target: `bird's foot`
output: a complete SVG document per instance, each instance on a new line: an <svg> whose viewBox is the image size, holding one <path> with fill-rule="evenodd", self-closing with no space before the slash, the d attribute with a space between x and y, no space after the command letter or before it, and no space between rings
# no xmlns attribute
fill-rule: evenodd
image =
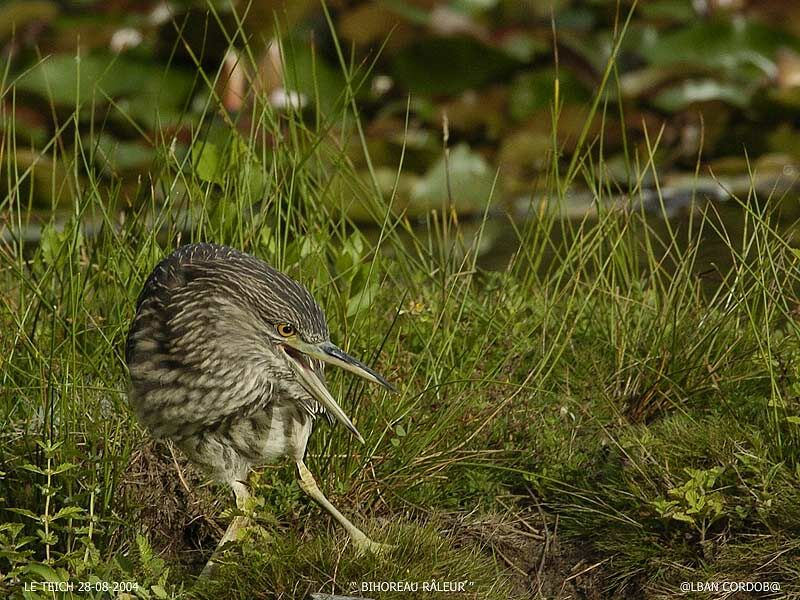
<svg viewBox="0 0 800 600"><path fill-rule="evenodd" d="M365 538L353 539L354 546L358 555L371 554L375 556L381 556L387 554L396 547L393 545L376 542L365 536Z"/></svg>
<svg viewBox="0 0 800 600"><path fill-rule="evenodd" d="M215 573L217 569L217 564L212 557L206 564L198 577L198 580L206 580L212 577Z"/></svg>
<svg viewBox="0 0 800 600"><path fill-rule="evenodd" d="M252 527L252 522L248 517L242 516L237 516L232 520L214 552L202 571L199 578L204 579L213 575L217 568L217 564L216 560L227 544L231 542L239 541Z"/></svg>

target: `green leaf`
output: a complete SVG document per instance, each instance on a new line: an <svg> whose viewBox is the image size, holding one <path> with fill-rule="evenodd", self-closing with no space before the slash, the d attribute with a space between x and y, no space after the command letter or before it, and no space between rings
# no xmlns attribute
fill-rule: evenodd
<svg viewBox="0 0 800 600"><path fill-rule="evenodd" d="M371 308L376 297L377 296L378 288L377 284L371 284L366 287L352 296L348 301L347 314L348 318L353 316L359 312Z"/></svg>
<svg viewBox="0 0 800 600"><path fill-rule="evenodd" d="M119 140L110 135L103 133L98 138L95 146L96 150L94 156L96 163L112 172L125 171L144 168L152 163L155 157L155 152L153 148L139 143Z"/></svg>
<svg viewBox="0 0 800 600"><path fill-rule="evenodd" d="M429 94L456 94L471 88L481 87L492 81L499 81L519 64L504 52L485 45L472 38L463 37L431 38L421 40L404 48L393 57L391 70L394 76L401 86L414 93Z"/></svg>
<svg viewBox="0 0 800 600"><path fill-rule="evenodd" d="M17 89L38 95L53 101L57 105L72 106L95 97L99 102L104 102L104 93L112 97L136 91L146 84L150 69L128 59L104 54L100 55L78 56L62 54L47 58L27 72L16 82Z"/></svg>
<svg viewBox="0 0 800 600"><path fill-rule="evenodd" d="M443 157L433 165L425 175L414 184L411 193L412 203L421 205L429 209L439 209L448 198L447 172L449 171L449 180L453 203L460 212L469 213L480 212L490 199L495 175L494 171L480 154L474 152L465 144L460 144L451 150L448 161Z"/></svg>
<svg viewBox="0 0 800 600"><path fill-rule="evenodd" d="M62 463L58 465L52 470L52 474L59 474L78 467L78 465L73 463L65 462L67 463Z"/></svg>
<svg viewBox="0 0 800 600"><path fill-rule="evenodd" d="M20 466L21 469L43 475L45 474L43 470L37 466L30 463L27 463ZM49 227L47 232L54 231L54 229L49 229Z"/></svg>
<svg viewBox="0 0 800 600"><path fill-rule="evenodd" d="M55 442L48 440L39 439L34 442L38 445L46 454L51 455L63 445L64 441L59 441Z"/></svg>
<svg viewBox="0 0 800 600"><path fill-rule="evenodd" d="M45 98L58 106L74 107L90 99L99 104L106 104L109 98L115 99L114 119L126 123L131 119L138 121L151 129L176 123L182 115L184 106L194 86L194 76L188 72L172 66L168 71L156 63L142 61L129 57L106 53L96 53L85 56L62 54L48 57L20 76L16 83L17 89Z"/></svg>
<svg viewBox="0 0 800 600"><path fill-rule="evenodd" d="M199 178L203 181L210 183L223 184L223 171L221 163L221 153L217 145L211 142L202 142L194 145L192 149L192 162Z"/></svg>
<svg viewBox="0 0 800 600"><path fill-rule="evenodd" d="M641 53L651 64L670 65L681 63L691 65L703 65L713 69L721 69L731 72L737 72L737 77L741 76L741 69L749 67L770 75L774 74L775 64L774 59L778 48L785 46L796 50L800 49L800 40L785 31L761 24L754 20L738 21L729 20L707 21L698 20L689 26L676 29L668 33L659 35L654 43L641 47Z"/></svg>
<svg viewBox="0 0 800 600"><path fill-rule="evenodd" d="M677 511L671 514L671 518L678 521L685 522L691 524L695 524L695 519L691 516L681 511Z"/></svg>
<svg viewBox="0 0 800 600"><path fill-rule="evenodd" d="M32 575L42 581L57 582L62 582L66 580L56 570L49 566L41 563L33 563L26 565L24 572Z"/></svg>
<svg viewBox="0 0 800 600"><path fill-rule="evenodd" d="M27 509L10 507L10 508L5 509L11 512L21 515L36 521L40 521L40 516Z"/></svg>
<svg viewBox="0 0 800 600"><path fill-rule="evenodd" d="M792 415L786 417L786 421L792 424L799 425L800 425L800 416Z"/></svg>
<svg viewBox="0 0 800 600"><path fill-rule="evenodd" d="M62 519L66 519L78 517L84 515L85 511L82 507L74 506L67 506L61 508L52 518L52 520Z"/></svg>
<svg viewBox="0 0 800 600"><path fill-rule="evenodd" d="M750 89L739 83L728 83L709 78L685 80L662 91L653 99L653 104L660 109L669 112L676 112L696 103L715 101L721 101L740 108L748 107L752 95L756 90Z"/></svg>
<svg viewBox="0 0 800 600"><path fill-rule="evenodd" d="M515 78L510 87L509 107L512 117L516 120L524 120L538 111L551 105L554 97L555 79L555 72L549 68L519 75ZM589 100L590 94L582 84L568 71L562 70L559 76L559 95L561 100L566 103L581 103Z"/></svg>
<svg viewBox="0 0 800 600"><path fill-rule="evenodd" d="M51 530L46 532L44 529L37 529L35 533L39 538L39 539L42 544L52 546L58 543L59 539L57 533Z"/></svg>

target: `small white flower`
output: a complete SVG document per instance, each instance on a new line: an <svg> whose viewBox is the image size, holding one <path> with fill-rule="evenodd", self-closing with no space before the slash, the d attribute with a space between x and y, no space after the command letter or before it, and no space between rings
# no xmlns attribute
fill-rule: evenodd
<svg viewBox="0 0 800 600"><path fill-rule="evenodd" d="M391 90L394 84L393 80L390 76L386 75L377 75L372 81L371 88L373 93L377 96L381 96Z"/></svg>
<svg viewBox="0 0 800 600"><path fill-rule="evenodd" d="M274 107L280 110L291 109L301 109L308 105L308 98L302 93L292 90L287 90L284 88L278 88L270 93L269 98L270 104Z"/></svg>
<svg viewBox="0 0 800 600"><path fill-rule="evenodd" d="M162 2L153 9L148 16L148 21L150 25L155 26L161 25L169 21L174 16L174 10L172 6L169 2Z"/></svg>
<svg viewBox="0 0 800 600"><path fill-rule="evenodd" d="M123 28L114 32L110 41L110 49L116 53L120 53L129 49L134 48L142 42L143 38L142 34L139 30L132 28Z"/></svg>

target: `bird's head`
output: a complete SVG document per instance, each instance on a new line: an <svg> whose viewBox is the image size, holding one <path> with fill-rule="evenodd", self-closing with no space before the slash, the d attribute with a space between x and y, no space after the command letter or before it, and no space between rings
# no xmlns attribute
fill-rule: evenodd
<svg viewBox="0 0 800 600"><path fill-rule="evenodd" d="M331 342L324 314L309 292L298 283L279 272L275 271L271 274L277 279L268 287L269 293L259 299L262 317L268 325L266 329L273 346L287 361L303 388L334 417L345 426L363 443L364 439L349 418L329 392L321 375L321 369L315 368L320 362L334 365L395 392L395 388L378 373Z"/></svg>

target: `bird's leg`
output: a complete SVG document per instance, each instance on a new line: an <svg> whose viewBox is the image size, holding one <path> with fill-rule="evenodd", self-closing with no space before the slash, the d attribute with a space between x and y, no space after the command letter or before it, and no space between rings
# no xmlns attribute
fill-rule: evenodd
<svg viewBox="0 0 800 600"><path fill-rule="evenodd" d="M248 526L250 520L247 516L237 515L231 522L219 542L211 557L203 569L200 575L201 578L210 576L216 568L214 558L227 543L236 540L240 531L244 528ZM235 481L230 483L235 495L237 508L242 511L246 511L250 494L247 487L242 481Z"/></svg>
<svg viewBox="0 0 800 600"><path fill-rule="evenodd" d="M218 549L222 547L225 543L236 540L241 529L245 528L249 523L249 517L245 515L235 516L231 522L225 532L218 545ZM249 510L248 501L251 497L247 487L243 482L235 481L231 485L235 495L237 508L243 512Z"/></svg>
<svg viewBox="0 0 800 600"><path fill-rule="evenodd" d="M313 476L302 460L297 462L298 478L298 482L301 488L304 492L318 503L336 519L345 529L359 552L368 551L377 554L389 550L393 546L374 542L354 525L328 500L319 488Z"/></svg>

